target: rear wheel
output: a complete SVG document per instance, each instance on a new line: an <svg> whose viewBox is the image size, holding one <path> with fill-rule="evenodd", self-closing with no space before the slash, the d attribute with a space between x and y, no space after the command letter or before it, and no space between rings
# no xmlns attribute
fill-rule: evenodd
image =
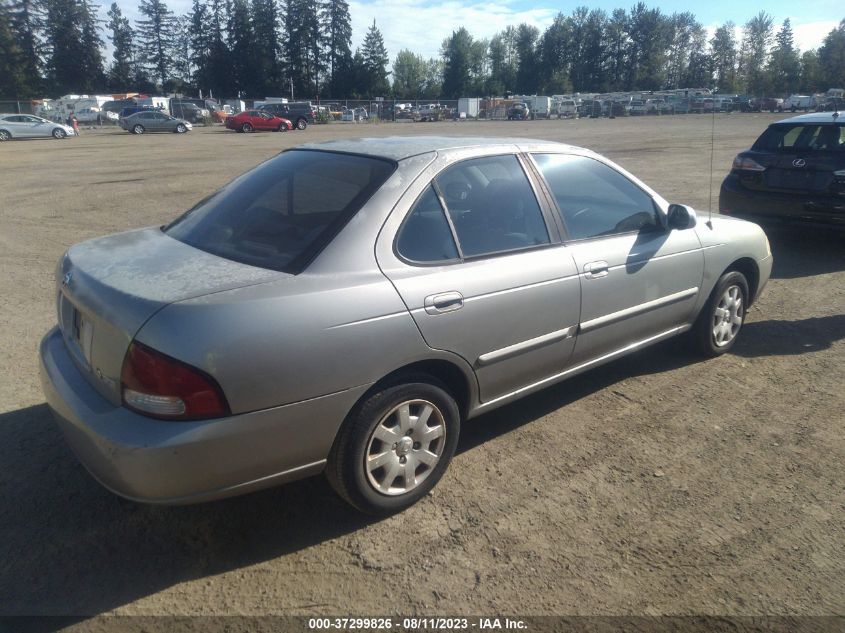
<svg viewBox="0 0 845 633"><path fill-rule="evenodd" d="M0 130L0 142L6 141L11 139L11 134L6 130Z"/></svg>
<svg viewBox="0 0 845 633"><path fill-rule="evenodd" d="M248 123L244 123L241 128L241 131L245 133L249 133L253 131L253 127L252 125Z"/></svg>
<svg viewBox="0 0 845 633"><path fill-rule="evenodd" d="M713 357L726 353L733 346L745 320L749 294L748 284L744 275L737 271L729 271L720 278L695 324L692 332L697 348L704 356Z"/></svg>
<svg viewBox="0 0 845 633"><path fill-rule="evenodd" d="M460 429L460 414L454 399L439 382L428 375L407 376L406 382L377 391L365 399L350 415L339 432L329 457L326 473L330 483L342 498L355 507L368 514L385 515L405 509L427 494L441 478L454 454Z"/></svg>
<svg viewBox="0 0 845 633"><path fill-rule="evenodd" d="M301 118L297 119L296 126L298 130L305 130L307 127L307 121L303 118L299 117Z"/></svg>
<svg viewBox="0 0 845 633"><path fill-rule="evenodd" d="M142 125L138 124L137 124L132 128L132 132L135 134L144 134L145 130L145 129Z"/></svg>
<svg viewBox="0 0 845 633"><path fill-rule="evenodd" d="M55 128L52 132L52 136L56 139L62 139L66 137L67 133L63 130L60 128Z"/></svg>

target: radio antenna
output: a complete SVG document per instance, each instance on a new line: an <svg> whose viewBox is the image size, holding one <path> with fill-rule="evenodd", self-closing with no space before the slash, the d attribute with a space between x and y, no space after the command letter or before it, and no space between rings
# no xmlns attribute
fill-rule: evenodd
<svg viewBox="0 0 845 633"><path fill-rule="evenodd" d="M709 186L709 200L707 225L712 231L712 218L713 196L713 180L714 158L714 150L715 122L716 100L714 95L711 101L712 102L711 115L711 150L710 163Z"/></svg>

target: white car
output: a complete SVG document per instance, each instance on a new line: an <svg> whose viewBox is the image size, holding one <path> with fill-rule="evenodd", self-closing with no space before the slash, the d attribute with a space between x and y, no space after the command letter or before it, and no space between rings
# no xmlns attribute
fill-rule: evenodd
<svg viewBox="0 0 845 633"><path fill-rule="evenodd" d="M52 137L58 139L62 139L68 136L74 136L75 132L72 127L29 114L2 114L0 118L0 142L18 138L41 138Z"/></svg>

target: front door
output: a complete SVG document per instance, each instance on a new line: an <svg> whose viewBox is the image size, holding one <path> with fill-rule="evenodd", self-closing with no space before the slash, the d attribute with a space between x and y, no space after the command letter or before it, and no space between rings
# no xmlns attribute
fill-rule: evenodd
<svg viewBox="0 0 845 633"><path fill-rule="evenodd" d="M567 231L566 243L575 261L581 280L581 311L577 343L571 362L578 363L600 357L629 345L667 332L689 321L702 281L704 261L700 241L693 230L670 230L664 226L652 197L629 178L602 162L589 157L558 154L538 154L533 157L556 202Z"/></svg>

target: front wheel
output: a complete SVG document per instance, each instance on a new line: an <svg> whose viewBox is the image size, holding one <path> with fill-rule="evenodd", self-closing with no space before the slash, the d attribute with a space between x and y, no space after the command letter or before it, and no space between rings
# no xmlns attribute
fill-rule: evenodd
<svg viewBox="0 0 845 633"><path fill-rule="evenodd" d="M144 133L145 129L142 125L138 124L132 128L132 132L139 135Z"/></svg>
<svg viewBox="0 0 845 633"><path fill-rule="evenodd" d="M303 118L299 118L296 123L296 128L299 130L305 130L307 127L307 121Z"/></svg>
<svg viewBox="0 0 845 633"><path fill-rule="evenodd" d="M56 139L60 139L58 140L65 138L67 135L65 131L60 128L55 128L52 133L52 136Z"/></svg>
<svg viewBox="0 0 845 633"><path fill-rule="evenodd" d="M178 124L175 129L176 133L180 134L188 132L187 131L187 127L183 124Z"/></svg>
<svg viewBox="0 0 845 633"><path fill-rule="evenodd" d="M412 376L405 383L385 388L370 395L350 415L339 432L331 451L326 470L328 480L341 497L362 512L375 515L388 515L409 507L428 493L437 483L447 468L456 448L460 429L460 415L455 400L439 382L427 376Z"/></svg>
<svg viewBox="0 0 845 633"><path fill-rule="evenodd" d="M287 132L288 130L287 124L281 123L278 129L279 132Z"/></svg>
<svg viewBox="0 0 845 633"><path fill-rule="evenodd" d="M720 278L695 324L692 332L697 348L705 357L715 357L728 352L733 346L745 320L749 294L748 284L744 275L737 271L729 271Z"/></svg>

